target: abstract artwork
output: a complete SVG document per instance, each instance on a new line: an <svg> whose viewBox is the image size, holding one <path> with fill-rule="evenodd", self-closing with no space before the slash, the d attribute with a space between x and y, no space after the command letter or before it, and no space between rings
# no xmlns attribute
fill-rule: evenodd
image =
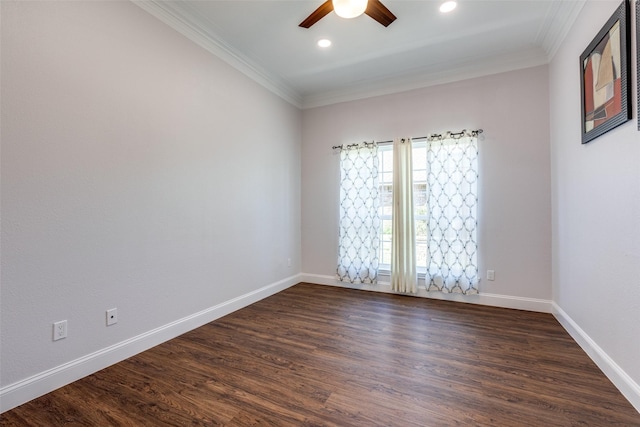
<svg viewBox="0 0 640 427"><path fill-rule="evenodd" d="M625 0L586 49L580 57L581 71L582 119L582 144L586 143L627 121L631 118L631 98L629 93L630 87L628 80L630 72L629 65L630 49L628 1Z"/></svg>

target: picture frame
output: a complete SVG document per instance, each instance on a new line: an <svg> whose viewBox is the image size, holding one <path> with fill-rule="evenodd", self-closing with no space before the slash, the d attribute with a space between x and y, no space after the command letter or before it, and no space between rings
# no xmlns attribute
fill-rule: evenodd
<svg viewBox="0 0 640 427"><path fill-rule="evenodd" d="M589 142L607 132L631 119L632 110L631 106L630 63L630 5L629 0L624 0L584 51L580 57L581 114L582 144Z"/></svg>

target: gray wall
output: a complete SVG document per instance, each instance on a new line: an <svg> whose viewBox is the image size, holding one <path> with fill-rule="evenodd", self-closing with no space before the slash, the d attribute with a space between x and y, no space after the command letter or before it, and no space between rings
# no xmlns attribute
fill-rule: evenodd
<svg viewBox="0 0 640 427"><path fill-rule="evenodd" d="M553 230L553 298L567 327L574 330L574 335L611 378L618 378L616 384L640 411L640 278L640 133L637 129L637 111L633 114L634 119L586 144L581 145L581 126L579 57L619 5L618 1L587 2L572 29L550 65L550 88ZM636 101L636 47L634 38L632 44L632 98Z"/></svg>
<svg viewBox="0 0 640 427"><path fill-rule="evenodd" d="M331 150L332 145L410 136L416 137L452 130L484 128L479 143L479 237L480 293L497 295L490 303L528 307L532 298L539 301L529 308L550 310L551 283L550 165L549 152L548 79L547 65L396 94L305 110L303 116L302 181L302 270L310 280L329 282L335 273L337 258L337 236L339 185L339 155ZM495 281L485 281L487 268L495 270Z"/></svg>
<svg viewBox="0 0 640 427"><path fill-rule="evenodd" d="M50 370L285 279L300 272L300 111L182 36L130 2L2 2L2 129L1 190L2 216L1 385L5 387ZM52 342L52 322L68 319L68 338ZM105 309L118 307L119 324L106 328Z"/></svg>

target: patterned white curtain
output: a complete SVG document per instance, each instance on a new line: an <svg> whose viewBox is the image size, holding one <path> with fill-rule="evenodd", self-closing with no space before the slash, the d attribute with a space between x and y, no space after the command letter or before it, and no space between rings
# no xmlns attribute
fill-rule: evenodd
<svg viewBox="0 0 640 427"><path fill-rule="evenodd" d="M392 235L391 268L391 286L393 291L407 293L415 293L417 289L416 244L413 195L413 179L412 142L410 138L393 140L393 176Z"/></svg>
<svg viewBox="0 0 640 427"><path fill-rule="evenodd" d="M474 294L478 293L477 238L477 210L478 158L477 137L473 134L465 134L448 134L443 138L432 138L427 144L427 207L429 214L428 228L430 237L428 245L426 283L427 290L451 293Z"/></svg>
<svg viewBox="0 0 640 427"><path fill-rule="evenodd" d="M348 145L341 149L340 158L341 182L340 188L339 227L339 242L337 276L338 280L353 283L377 283L379 260L379 229L380 225L379 212L378 161L378 148L376 143L365 143Z"/></svg>

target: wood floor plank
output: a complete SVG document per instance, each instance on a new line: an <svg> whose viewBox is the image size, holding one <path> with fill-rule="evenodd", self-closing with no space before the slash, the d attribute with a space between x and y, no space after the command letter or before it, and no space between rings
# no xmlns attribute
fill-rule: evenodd
<svg viewBox="0 0 640 427"><path fill-rule="evenodd" d="M490 307L305 284L300 284L0 415L0 426L324 426L522 426L640 426L640 416L551 315Z"/></svg>

